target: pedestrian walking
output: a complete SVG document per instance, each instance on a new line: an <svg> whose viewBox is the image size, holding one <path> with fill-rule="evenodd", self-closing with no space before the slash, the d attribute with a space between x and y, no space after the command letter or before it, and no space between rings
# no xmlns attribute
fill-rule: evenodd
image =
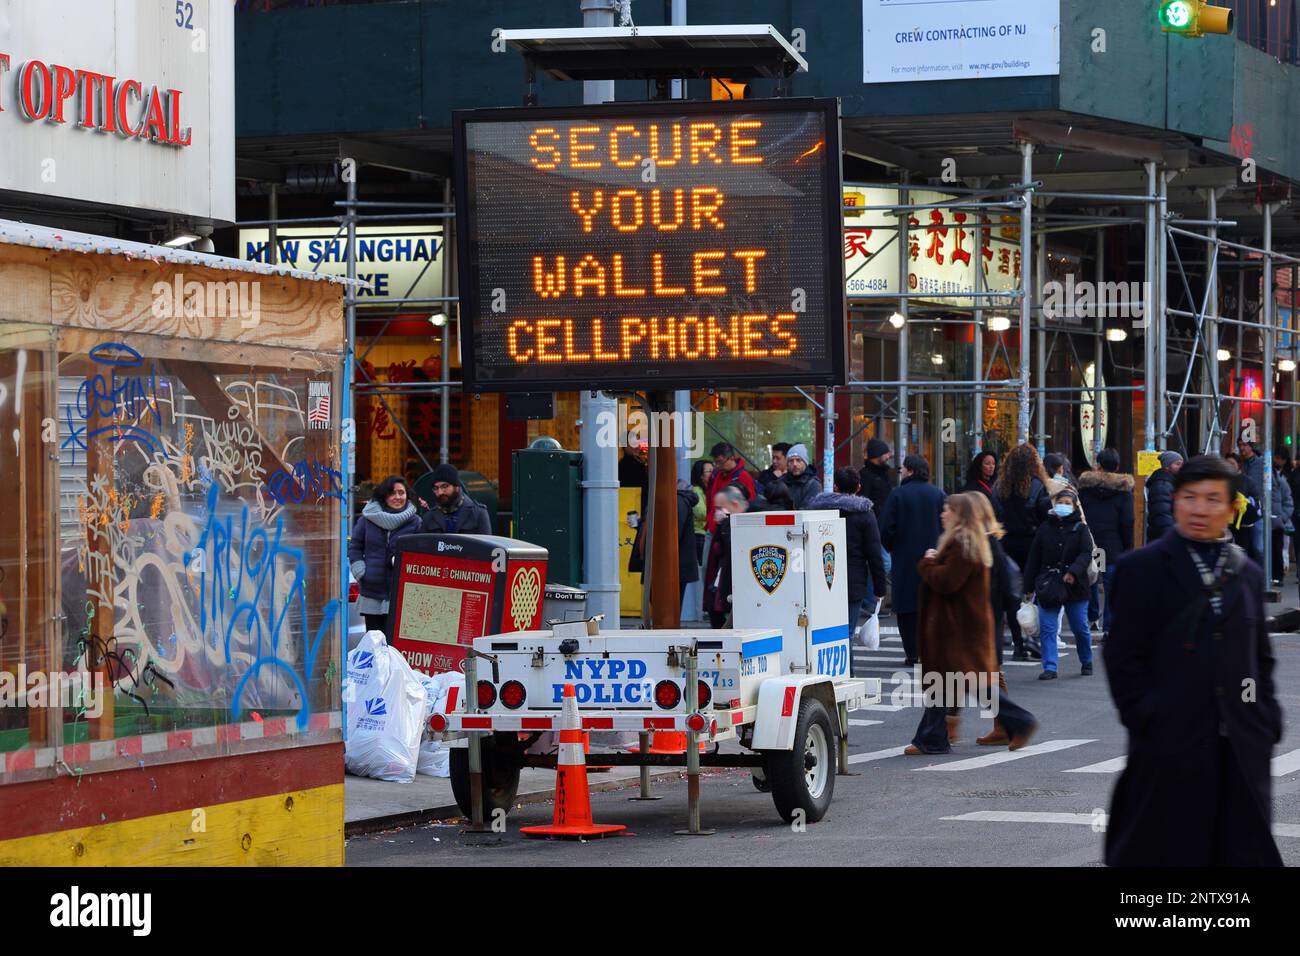
<svg viewBox="0 0 1300 956"><path fill-rule="evenodd" d="M809 454L805 444L796 444L791 446L786 456L787 474L783 480L789 490L793 503L792 510L804 510L807 506L807 502L823 492L822 483L809 471Z"/></svg>
<svg viewBox="0 0 1300 956"><path fill-rule="evenodd" d="M885 572L881 552L881 542L878 524L870 501L859 496L860 477L853 468L836 469L833 476L836 491L820 493L806 505L811 510L837 510L845 521L847 559L848 625L851 633L874 609L875 605L867 606L867 597L874 589L883 593Z"/></svg>
<svg viewBox="0 0 1300 956"><path fill-rule="evenodd" d="M678 550L679 596L679 607L684 599L687 588L691 583L700 580L700 570L696 550L694 535L694 509L699 499L699 494L689 483L679 482L677 493L677 528Z"/></svg>
<svg viewBox="0 0 1300 956"><path fill-rule="evenodd" d="M1256 527L1261 524L1262 511L1260 493L1246 472L1244 462L1236 453L1229 453L1224 460L1233 473L1234 515L1229 528L1235 542L1246 551L1248 557L1261 567L1263 562L1262 552L1256 549Z"/></svg>
<svg viewBox="0 0 1300 956"><path fill-rule="evenodd" d="M734 482L738 482L745 487L748 499L752 499L758 491L752 477L745 469L745 460L730 443L720 442L711 449L710 456L713 460L715 468L707 497L707 502L713 502L719 492ZM709 532L714 533L716 526L716 509L711 507L706 525Z"/></svg>
<svg viewBox="0 0 1300 956"><path fill-rule="evenodd" d="M1283 735L1282 712L1275 691L1261 568L1248 560L1226 531L1233 516L1233 473L1223 459L1202 455L1187 462L1175 479L1174 528L1160 539L1120 559L1115 580L1113 624L1104 651L1109 688L1129 738L1127 761L1112 795L1105 837L1105 862L1112 866L1282 866L1282 860L1272 834L1271 756Z"/></svg>
<svg viewBox="0 0 1300 956"><path fill-rule="evenodd" d="M1264 496L1266 483L1263 458L1259 453L1259 447L1253 442L1239 440L1238 445L1242 473L1246 476L1252 489L1250 496L1254 498L1261 513L1261 519L1250 525L1252 532L1251 546L1249 552L1250 557L1263 567L1264 562L1264 551L1267 544L1264 539L1264 525L1262 515L1265 504Z"/></svg>
<svg viewBox="0 0 1300 956"><path fill-rule="evenodd" d="M1001 544L1005 532L1000 523L987 496L979 494L977 498L977 516L986 530L993 559L990 574L990 599L993 610L995 651L1000 670L1003 663L1003 625L1008 615L1013 615L1019 606L1022 589L1020 571L1009 558ZM1004 687L1006 678L1000 677Z"/></svg>
<svg viewBox="0 0 1300 956"><path fill-rule="evenodd" d="M1131 475L1119 473L1120 457L1116 449L1105 449L1097 455L1097 468L1084 473L1079 479L1079 500L1089 517L1088 525L1096 546L1104 551L1104 563L1098 584L1092 585L1088 615L1089 625L1095 630L1100 621L1103 631L1109 631L1112 619L1111 595L1116 563L1121 555L1133 548L1134 510L1134 481ZM1098 585L1104 595L1104 617L1099 602Z"/></svg>
<svg viewBox="0 0 1300 956"><path fill-rule="evenodd" d="M1050 480L1034 447L1026 443L1011 450L1002 461L1000 474L993 486L1002 504L1001 520L1005 533L1001 543L1009 558L1023 571L1035 535L1051 506L1047 485ZM1039 656L1037 646L1024 638L1016 614L1019 605L1008 608L1007 621L1014 648L1013 660L1024 661ZM1031 584L1026 578L1025 588Z"/></svg>
<svg viewBox="0 0 1300 956"><path fill-rule="evenodd" d="M1275 477L1271 499L1271 573L1274 587L1281 587L1284 579L1284 562L1283 558L1286 548L1286 537L1295 530L1292 520L1294 509L1294 501L1290 484L1286 479L1284 471L1287 461L1284 455L1275 453L1273 460Z"/></svg>
<svg viewBox="0 0 1300 956"><path fill-rule="evenodd" d="M901 484L889 494L880 521L882 543L892 556L891 584L893 608L896 614L905 656L904 666L911 667L917 662L918 563L927 551L934 547L942 532L940 518L943 508L944 492L930 483L929 463L922 456L913 454L905 457L901 471Z"/></svg>
<svg viewBox="0 0 1300 956"><path fill-rule="evenodd" d="M1033 590L1038 613L1043 670L1039 680L1057 679L1058 661L1057 637L1062 608L1074 634L1083 677L1093 674L1091 635L1087 619L1089 588L1088 574L1094 548L1089 526L1081 520L1077 505L1077 493L1067 488L1057 492L1053 499L1051 512L1037 532L1024 569L1024 586Z"/></svg>
<svg viewBox="0 0 1300 956"><path fill-rule="evenodd" d="M425 514L422 523L422 530L427 533L488 534L492 533L489 516L484 506L472 500L464 490L457 468L448 463L441 463L432 472L435 503Z"/></svg>
<svg viewBox="0 0 1300 956"><path fill-rule="evenodd" d="M1145 486L1146 496L1146 541L1150 543L1162 537L1173 525L1172 495L1175 478L1184 461L1182 455L1174 451L1166 451L1159 456L1160 467L1147 478Z"/></svg>
<svg viewBox="0 0 1300 956"><path fill-rule="evenodd" d="M709 500L708 491L714 468L713 462L706 460L699 460L693 464L691 474L691 486L698 491L697 501L693 506L693 530L697 559L703 566L708 532L707 525Z"/></svg>
<svg viewBox="0 0 1300 956"><path fill-rule="evenodd" d="M1002 503L995 489L997 477L998 458L996 454L984 449L974 456L968 467L962 492L976 492L985 496L989 501L995 516L1001 521Z"/></svg>
<svg viewBox="0 0 1300 956"><path fill-rule="evenodd" d="M770 498L767 494L766 488L772 481L783 478L787 473L787 465L786 454L791 447L791 443L783 442L776 442L771 447L771 465L762 471L756 480L757 487L761 493Z"/></svg>
<svg viewBox="0 0 1300 956"><path fill-rule="evenodd" d="M729 485L715 494L713 511L714 525L706 569L704 602L712 628L725 628L731 613L732 593L731 536L730 515L749 511L749 501L742 486Z"/></svg>
<svg viewBox="0 0 1300 956"><path fill-rule="evenodd" d="M389 476L378 485L356 521L349 540L348 557L351 573L358 583L358 610L362 614L367 631L378 630L391 640L388 628L390 587L392 580L393 545L401 536L418 532L421 525L405 479L399 476Z"/></svg>
<svg viewBox="0 0 1300 956"><path fill-rule="evenodd" d="M980 520L976 493L961 493L945 499L941 513L943 533L933 549L928 549L917 564L919 613L918 639L922 665L923 713L911 744L903 752L909 756L948 753L959 734L959 707L970 704L972 691L982 707L991 707L996 695L998 721L988 735L977 739L980 744L1008 743L1010 751L1025 746L1038 726L1031 714L1014 704L1001 689L994 647L990 573L993 562L987 526Z"/></svg>
<svg viewBox="0 0 1300 956"><path fill-rule="evenodd" d="M868 440L864 465L859 474L861 485L860 494L872 502L873 511L879 523L883 515L885 504L895 485L895 475L889 463L892 458L892 450L886 442L878 438L872 438ZM874 581L870 598L893 604L887 588L877 593ZM892 558L887 546L882 546L882 556L886 574L891 572Z"/></svg>

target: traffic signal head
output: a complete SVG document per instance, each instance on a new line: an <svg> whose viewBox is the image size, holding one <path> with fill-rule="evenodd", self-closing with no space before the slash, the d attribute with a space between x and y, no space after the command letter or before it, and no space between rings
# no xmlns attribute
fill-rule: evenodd
<svg viewBox="0 0 1300 956"><path fill-rule="evenodd" d="M1158 21L1162 31L1199 38L1207 33L1226 34L1233 32L1233 11L1227 8L1212 6L1205 0L1158 0Z"/></svg>

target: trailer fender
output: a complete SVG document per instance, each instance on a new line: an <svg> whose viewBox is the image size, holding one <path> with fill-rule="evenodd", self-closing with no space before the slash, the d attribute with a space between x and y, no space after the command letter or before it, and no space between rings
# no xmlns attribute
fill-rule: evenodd
<svg viewBox="0 0 1300 956"><path fill-rule="evenodd" d="M751 750L788 750L792 748L801 699L805 695L813 696L824 704L831 718L833 732L837 737L843 735L832 682L824 676L813 675L804 677L793 676L776 678L763 682L759 689L754 731Z"/></svg>

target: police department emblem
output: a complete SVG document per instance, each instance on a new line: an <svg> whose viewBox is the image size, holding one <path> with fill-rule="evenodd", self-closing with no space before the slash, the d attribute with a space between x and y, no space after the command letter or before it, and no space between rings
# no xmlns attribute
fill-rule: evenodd
<svg viewBox="0 0 1300 956"><path fill-rule="evenodd" d="M822 560L825 579L828 590L832 587L835 574L835 548L833 542L827 542L823 544L822 555Z"/></svg>
<svg viewBox="0 0 1300 956"><path fill-rule="evenodd" d="M783 580L787 569L788 552L786 548L773 545L754 547L750 552L751 568L758 583L768 594L772 594L779 586Z"/></svg>

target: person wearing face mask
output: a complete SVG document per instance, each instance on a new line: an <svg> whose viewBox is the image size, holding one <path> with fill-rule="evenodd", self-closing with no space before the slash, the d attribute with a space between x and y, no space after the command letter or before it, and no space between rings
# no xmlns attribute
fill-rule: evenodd
<svg viewBox="0 0 1300 956"><path fill-rule="evenodd" d="M1080 519L1075 491L1067 488L1053 495L1051 510L1034 537L1024 570L1024 587L1033 589L1038 611L1043 672L1038 676L1041 681L1057 679L1058 659L1057 637L1062 607L1074 633L1083 677L1093 674L1093 656L1090 630L1087 618L1089 592L1088 569L1092 559L1094 544L1089 527Z"/></svg>

